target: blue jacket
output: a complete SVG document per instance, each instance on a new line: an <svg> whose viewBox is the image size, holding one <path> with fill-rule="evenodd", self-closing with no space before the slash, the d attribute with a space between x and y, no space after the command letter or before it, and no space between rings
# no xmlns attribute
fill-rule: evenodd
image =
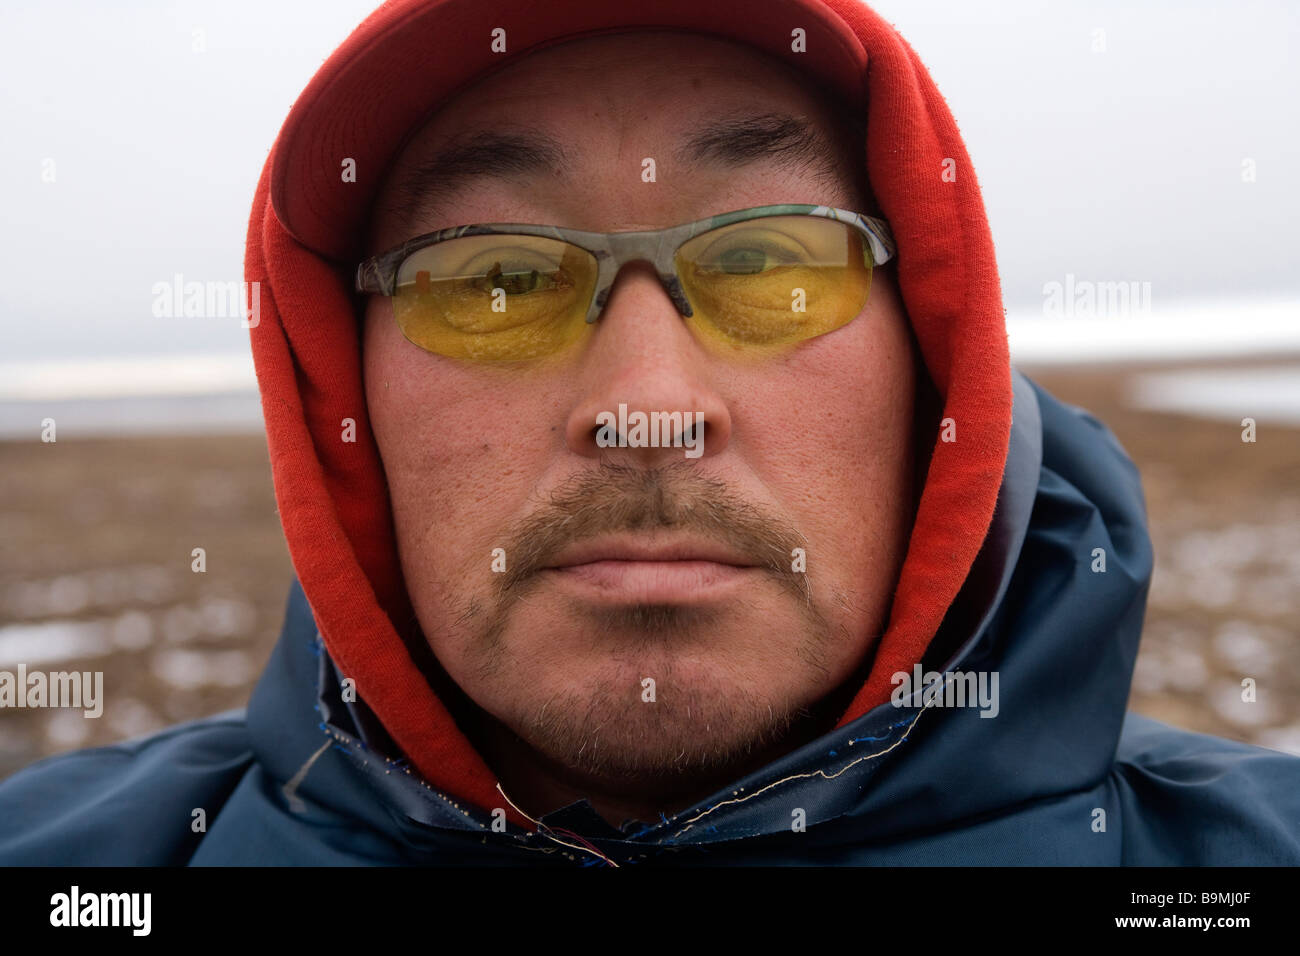
<svg viewBox="0 0 1300 956"><path fill-rule="evenodd" d="M886 704L655 825L609 826L582 801L543 818L547 827L577 832L615 863L895 865L992 864L1095 865L1300 864L1300 758L1170 727L1125 711L1153 561L1138 474L1112 435L1090 415L1059 402L1017 372L1011 445L993 527L945 628L954 627L948 660L925 662L929 670L999 673L997 716L982 718L980 709ZM494 826L490 810L456 803L366 743L373 718L362 704L340 704L339 676L323 647L304 593L293 583L282 636L246 710L181 725L137 741L53 757L0 784L0 864L363 864L606 865L604 860L562 836ZM1094 548L1106 551L1105 573L1092 571Z"/></svg>

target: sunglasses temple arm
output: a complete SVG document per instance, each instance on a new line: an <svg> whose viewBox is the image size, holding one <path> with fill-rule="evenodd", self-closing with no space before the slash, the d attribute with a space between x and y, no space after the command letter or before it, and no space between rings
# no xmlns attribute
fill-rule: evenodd
<svg viewBox="0 0 1300 956"><path fill-rule="evenodd" d="M895 256L897 251L891 230L886 222L875 217L862 216L873 257L874 264L879 265L887 262Z"/></svg>
<svg viewBox="0 0 1300 956"><path fill-rule="evenodd" d="M373 293L391 296L394 292L395 278L394 272L381 257L364 260L357 268L354 283L354 290L359 293Z"/></svg>

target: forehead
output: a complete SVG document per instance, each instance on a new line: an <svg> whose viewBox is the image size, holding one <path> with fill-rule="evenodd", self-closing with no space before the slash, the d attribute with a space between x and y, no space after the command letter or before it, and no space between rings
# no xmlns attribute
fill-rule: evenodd
<svg viewBox="0 0 1300 956"><path fill-rule="evenodd" d="M641 112L618 115L619 124L632 125L654 118L655 106L671 102L680 105L679 97L737 98L757 105L774 96L819 112L825 101L814 83L784 63L760 51L728 40L683 31L643 30L567 41L529 54L470 84L443 104L436 119L448 121L479 109L489 113L511 104L530 103L536 108L571 109L578 112L615 106L640 105Z"/></svg>
<svg viewBox="0 0 1300 956"><path fill-rule="evenodd" d="M843 109L832 95L784 63L760 51L714 37L678 31L653 30L579 39L536 52L468 85L447 100L411 135L390 168L372 214L372 240L381 232L392 238L394 222L430 221L467 188L506 190L549 180L557 187L594 186L613 168L639 170L645 156L676 170L675 186L706 181L706 175L765 163L798 170L820 181L857 181L844 148L860 145L862 118Z"/></svg>

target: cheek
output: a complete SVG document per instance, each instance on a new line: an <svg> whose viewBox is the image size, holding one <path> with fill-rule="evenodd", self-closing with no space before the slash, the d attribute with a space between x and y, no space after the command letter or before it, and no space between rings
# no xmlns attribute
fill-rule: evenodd
<svg viewBox="0 0 1300 956"><path fill-rule="evenodd" d="M396 531L404 562L418 558L420 567L442 580L489 570L491 549L505 543L491 540L507 526L543 468L550 430L539 407L526 408L506 381L493 381L414 347L401 334L381 303L367 311L364 360L367 401L390 491ZM483 559L479 569L473 557L480 552Z"/></svg>
<svg viewBox="0 0 1300 956"><path fill-rule="evenodd" d="M810 548L820 552L821 566L841 582L852 580L867 558L901 559L901 555L881 554L881 548L899 550L910 501L912 474L912 423L915 381L914 358L903 315L884 309L810 343L790 357L776 375L770 369L749 381L736 405L735 450L748 463L809 539Z"/></svg>

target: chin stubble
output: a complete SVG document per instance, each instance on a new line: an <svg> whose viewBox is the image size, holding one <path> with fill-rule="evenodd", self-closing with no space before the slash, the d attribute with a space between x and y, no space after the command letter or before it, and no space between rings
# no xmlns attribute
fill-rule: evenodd
<svg viewBox="0 0 1300 956"><path fill-rule="evenodd" d="M785 738L810 713L791 699L750 694L720 681L718 686L677 685L671 661L673 644L698 646L728 625L723 609L648 604L614 608L573 607L574 625L595 634L607 634L618 653L654 648L666 662L657 681L660 696L653 704L643 703L636 687L558 688L510 729L537 751L578 773L625 779L699 776L733 767ZM723 541L745 554L787 593L799 615L799 639L793 647L799 669L807 674L827 676L826 647L832 636L828 620L813 604L806 573L791 571L792 551L807 545L789 525L732 495L723 483L702 475L690 464L674 464L651 470L606 463L566 481L506 536L510 570L495 577L490 601L471 601L456 626L471 632L476 682L486 685L510 672L510 628L527 629L529 605L543 570L565 546L597 535L631 531L689 531Z"/></svg>

